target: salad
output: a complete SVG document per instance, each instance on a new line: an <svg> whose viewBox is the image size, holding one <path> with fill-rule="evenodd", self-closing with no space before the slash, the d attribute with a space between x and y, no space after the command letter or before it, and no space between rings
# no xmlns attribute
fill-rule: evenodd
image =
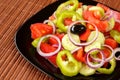
<svg viewBox="0 0 120 80"><path fill-rule="evenodd" d="M59 68L59 69L63 75L73 77L71 76L75 76L78 74L80 74L84 76L89 76L95 74L111 74L114 70L116 66L116 61L120 59L119 53L120 51L119 44L120 46L120 13L116 11L112 10L108 7L104 5L99 3L96 5L86 5L81 2L77 0L69 0L59 5L55 12L46 20L42 22L35 23L30 26L31 33L31 37L33 40L31 44L35 47L39 55L44 57L45 58L57 68Z"/></svg>

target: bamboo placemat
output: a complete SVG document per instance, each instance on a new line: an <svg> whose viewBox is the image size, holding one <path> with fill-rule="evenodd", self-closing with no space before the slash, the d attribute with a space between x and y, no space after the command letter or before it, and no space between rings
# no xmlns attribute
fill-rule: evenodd
<svg viewBox="0 0 120 80"><path fill-rule="evenodd" d="M55 79L51 77L40 71L33 66L21 56L15 46L14 39L14 38L16 31L20 26L23 23L30 17L46 6L52 3L57 0L0 0L0 80L53 80ZM109 6L113 5L112 6L112 7L118 10L120 10L120 1L118 0L98 0L98 1L108 5Z"/></svg>

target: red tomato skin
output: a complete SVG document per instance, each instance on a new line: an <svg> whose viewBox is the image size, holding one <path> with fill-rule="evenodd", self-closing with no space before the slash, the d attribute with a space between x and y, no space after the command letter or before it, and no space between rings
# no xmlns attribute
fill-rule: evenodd
<svg viewBox="0 0 120 80"><path fill-rule="evenodd" d="M34 39L35 39L47 34L51 34L53 31L53 30L52 26L46 24L40 23L34 23L36 24L32 24L30 27L31 33L31 38Z"/></svg>
<svg viewBox="0 0 120 80"><path fill-rule="evenodd" d="M62 39L65 34L63 33L57 33L55 34L60 40L61 42L62 40Z"/></svg>
<svg viewBox="0 0 120 80"><path fill-rule="evenodd" d="M115 21L115 25L113 29L119 31L120 33L120 23L116 22Z"/></svg>
<svg viewBox="0 0 120 80"><path fill-rule="evenodd" d="M50 63L52 63L56 68L57 66L56 59L57 55L58 54L51 56L47 58Z"/></svg>
<svg viewBox="0 0 120 80"><path fill-rule="evenodd" d="M80 35L80 40L85 41L87 40L91 32L91 30L87 29L86 30L83 34Z"/></svg>
<svg viewBox="0 0 120 80"><path fill-rule="evenodd" d="M57 49L56 48L47 43L43 43L45 42L41 43L40 49L45 53L53 52Z"/></svg>
<svg viewBox="0 0 120 80"><path fill-rule="evenodd" d="M51 45L58 44L57 40L51 37L50 37L48 41Z"/></svg>
<svg viewBox="0 0 120 80"><path fill-rule="evenodd" d="M65 18L64 21L64 25L67 26L68 26L73 22L71 18Z"/></svg>
<svg viewBox="0 0 120 80"><path fill-rule="evenodd" d="M105 39L105 44L109 45L110 46L114 49L118 47L118 43L113 39L112 38L109 38Z"/></svg>

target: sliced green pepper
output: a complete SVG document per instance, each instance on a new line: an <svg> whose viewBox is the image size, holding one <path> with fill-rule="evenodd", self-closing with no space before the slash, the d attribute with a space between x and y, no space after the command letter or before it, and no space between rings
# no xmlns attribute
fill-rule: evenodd
<svg viewBox="0 0 120 80"><path fill-rule="evenodd" d="M70 0L66 2L61 4L58 8L57 7L56 14L57 18L61 13L63 10L64 12L64 8L72 4L74 5L70 8L66 10L68 10L72 11L76 10L77 6L78 8L78 2L79 4L78 0Z"/></svg>
<svg viewBox="0 0 120 80"><path fill-rule="evenodd" d="M36 38L38 39L34 39L31 44L36 48L38 43L40 39L41 38Z"/></svg>
<svg viewBox="0 0 120 80"><path fill-rule="evenodd" d="M66 11L68 10L64 11L61 13L61 16L60 14L57 20L57 23L56 24L59 29L63 32L66 32L67 31L67 27L65 27L64 22L65 17L66 18L70 18L74 16L74 18L75 16L77 20L82 20L82 18L77 12L73 11Z"/></svg>
<svg viewBox="0 0 120 80"><path fill-rule="evenodd" d="M111 62L109 62L111 66L110 67L109 69L105 68L98 68L97 71L101 73L107 74L111 74L114 70L116 66L116 62L114 58L111 60L109 61Z"/></svg>
<svg viewBox="0 0 120 80"><path fill-rule="evenodd" d="M74 59L71 53L67 50L63 50L59 52L56 59L56 62L58 66L62 73L63 74L66 76L74 76L78 74L81 67L81 63L80 63L76 60Z"/></svg>
<svg viewBox="0 0 120 80"><path fill-rule="evenodd" d="M119 32L116 30L112 30L111 29L110 34L114 39L115 40L120 44L120 32Z"/></svg>

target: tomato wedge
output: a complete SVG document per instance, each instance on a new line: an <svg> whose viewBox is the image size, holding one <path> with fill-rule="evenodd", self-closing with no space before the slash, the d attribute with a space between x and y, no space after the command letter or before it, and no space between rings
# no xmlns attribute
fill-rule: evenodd
<svg viewBox="0 0 120 80"><path fill-rule="evenodd" d="M40 48L41 50L47 54L48 53L53 52L57 49L56 48L47 43L43 42L42 41Z"/></svg>
<svg viewBox="0 0 120 80"><path fill-rule="evenodd" d="M114 49L118 47L118 43L113 39L112 38L108 38L105 40L105 44L109 45L110 46Z"/></svg>
<svg viewBox="0 0 120 80"><path fill-rule="evenodd" d="M53 31L53 30L52 26L46 24L40 23L34 23L36 24L32 24L30 27L32 40L33 39L35 39L47 34L51 34Z"/></svg>

